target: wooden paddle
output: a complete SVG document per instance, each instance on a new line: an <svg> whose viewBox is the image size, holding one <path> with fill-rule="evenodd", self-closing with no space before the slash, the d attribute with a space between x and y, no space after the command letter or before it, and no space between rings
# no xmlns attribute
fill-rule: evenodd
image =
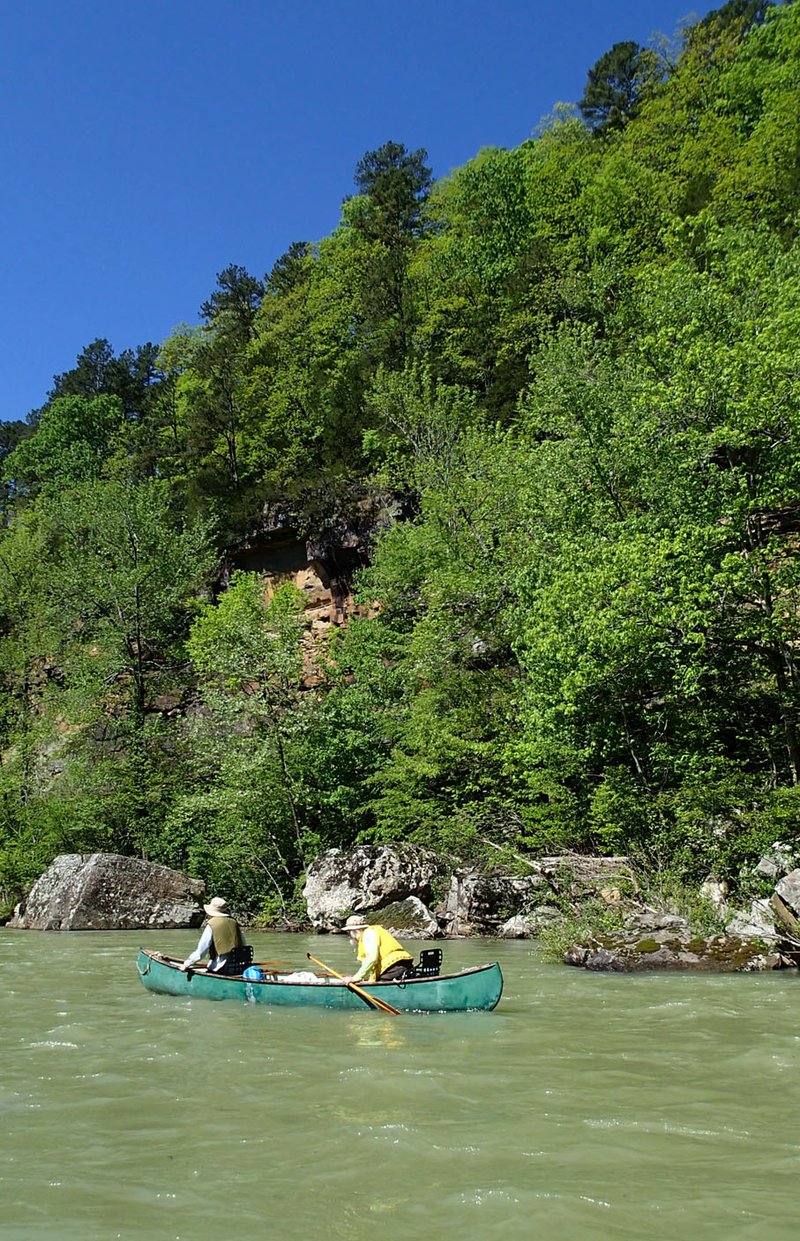
<svg viewBox="0 0 800 1241"><path fill-rule="evenodd" d="M308 959L318 965L329 973L343 981L347 987L376 1008L392 1015L399 1015L400 1010L381 1000L369 994L355 983L345 980L342 975L314 957L309 952L307 955Z"/></svg>

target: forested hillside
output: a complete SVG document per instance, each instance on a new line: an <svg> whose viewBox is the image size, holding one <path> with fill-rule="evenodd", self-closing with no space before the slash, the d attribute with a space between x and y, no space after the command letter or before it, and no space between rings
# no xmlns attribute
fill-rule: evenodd
<svg viewBox="0 0 800 1241"><path fill-rule="evenodd" d="M733 1L658 50L619 43L592 69L579 107L559 106L534 137L514 150L486 149L448 176L435 181L425 154L392 141L362 156L336 231L316 242L297 241L261 280L234 264L220 274L195 326L118 356L105 340L91 343L29 420L4 425L0 586L0 896L8 906L57 853L109 850L142 855L200 876L256 916L291 915L304 865L325 846L405 839L468 858L574 850L632 854L646 868L731 878L766 844L800 830L800 354L800 6ZM258 574L225 571L226 558L277 504L309 541L369 502L395 515L376 529L369 562L354 578L361 611L317 649L318 677L303 680L303 604L291 583L266 596Z"/></svg>

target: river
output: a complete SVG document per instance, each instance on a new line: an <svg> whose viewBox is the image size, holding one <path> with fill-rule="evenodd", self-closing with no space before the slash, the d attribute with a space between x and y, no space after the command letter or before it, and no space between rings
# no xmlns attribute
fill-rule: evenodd
<svg viewBox="0 0 800 1241"><path fill-rule="evenodd" d="M594 975L544 962L530 943L477 940L444 943L446 968L500 959L507 986L494 1014L398 1015L268 1008L152 995L140 985L135 962L138 944L182 955L196 943L195 933L37 933L0 929L3 1047L0 1081L0 1236L3 1241L377 1241L476 1241L661 1239L673 1241L796 1241L800 1142L800 977L794 972L765 975ZM342 970L353 960L344 937L252 935L257 957L307 966L306 951Z"/></svg>

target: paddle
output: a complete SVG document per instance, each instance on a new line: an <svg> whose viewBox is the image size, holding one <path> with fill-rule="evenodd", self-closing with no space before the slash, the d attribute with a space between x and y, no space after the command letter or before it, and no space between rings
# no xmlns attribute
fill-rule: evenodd
<svg viewBox="0 0 800 1241"><path fill-rule="evenodd" d="M338 973L330 967L317 959L309 953L307 953L308 959L322 968L337 978L345 982L346 986L370 1004L379 1009L393 1015L399 1015L400 1010L381 1000L369 994L356 984L352 982L345 980L342 975Z"/></svg>

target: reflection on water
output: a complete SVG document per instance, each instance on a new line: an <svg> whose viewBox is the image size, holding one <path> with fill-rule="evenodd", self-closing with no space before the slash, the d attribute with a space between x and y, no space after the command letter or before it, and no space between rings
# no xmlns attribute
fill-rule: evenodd
<svg viewBox="0 0 800 1241"><path fill-rule="evenodd" d="M0 1233L4 1241L248 1241L263 1237L401 1241L458 1234L460 1241L617 1238L700 1241L785 1241L796 1235L796 1196L800 977L793 973L770 976L595 976L541 963L529 944L446 943L447 968L501 959L507 986L494 1014L409 1015L283 1009L157 996L143 990L134 968L138 942L182 956L194 945L195 934L43 934L0 930L4 1051L0 1081ZM308 950L345 972L352 960L346 941L256 935L256 957L304 967Z"/></svg>
<svg viewBox="0 0 800 1241"><path fill-rule="evenodd" d="M376 1014L369 1023L364 1023L363 1014L347 1019L347 1027L355 1047L380 1047L392 1050L402 1050L408 1045L403 1021L398 1022L395 1017L383 1017Z"/></svg>

